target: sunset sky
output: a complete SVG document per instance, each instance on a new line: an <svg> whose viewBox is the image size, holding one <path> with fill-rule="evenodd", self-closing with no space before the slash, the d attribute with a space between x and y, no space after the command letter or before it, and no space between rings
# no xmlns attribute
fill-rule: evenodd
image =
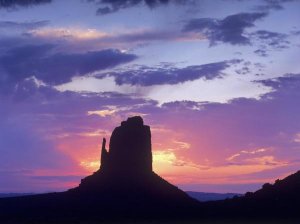
<svg viewBox="0 0 300 224"><path fill-rule="evenodd" d="M100 149L103 136L109 139L112 130L129 116L142 115L145 124L150 125L152 133L153 167L159 175L184 190L211 192L232 192L243 193L256 190L264 183L275 181L299 170L300 162L300 1L293 0L101 0L0 0L0 192L37 192L62 191L79 184L81 178L94 172L99 168Z"/></svg>

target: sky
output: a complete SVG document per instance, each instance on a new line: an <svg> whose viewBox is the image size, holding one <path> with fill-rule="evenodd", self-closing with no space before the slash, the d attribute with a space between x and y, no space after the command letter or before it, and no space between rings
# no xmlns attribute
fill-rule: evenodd
<svg viewBox="0 0 300 224"><path fill-rule="evenodd" d="M103 137L109 138L112 130L128 117L138 115L143 117L144 123L151 126L154 171L167 180L184 190L211 192L230 192L243 193L257 190L266 182L273 182L297 171L300 166L300 0L290 0L112 0L0 0L0 192L38 192L61 191L77 186L82 178L95 172L99 167L101 142Z"/></svg>

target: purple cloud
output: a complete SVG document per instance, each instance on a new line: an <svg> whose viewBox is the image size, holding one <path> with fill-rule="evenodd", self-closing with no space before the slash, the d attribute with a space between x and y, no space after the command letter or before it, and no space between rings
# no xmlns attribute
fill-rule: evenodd
<svg viewBox="0 0 300 224"><path fill-rule="evenodd" d="M262 57L267 57L268 55L267 50L263 49L258 49L254 51L254 53Z"/></svg>
<svg viewBox="0 0 300 224"><path fill-rule="evenodd" d="M219 42L228 43L235 45L246 45L250 44L250 39L245 34L245 29L250 28L254 26L254 22L267 16L267 13L241 13L228 16L223 19L204 18L194 19L191 20L184 26L183 31L186 32L200 32L204 34L210 41L210 45L214 45Z"/></svg>
<svg viewBox="0 0 300 224"><path fill-rule="evenodd" d="M45 26L49 23L49 21L45 21L27 22L22 22L4 21L0 21L0 29L16 29L21 30L25 29L26 30L30 30Z"/></svg>
<svg viewBox="0 0 300 224"><path fill-rule="evenodd" d="M262 45L263 44L264 44L275 49L279 49L288 48L288 47L290 43L287 39L288 37L288 35L281 33L268 31L266 30L259 30L252 33L251 34L252 37L258 39Z"/></svg>
<svg viewBox="0 0 300 224"><path fill-rule="evenodd" d="M164 5L170 3L175 3L184 4L193 2L190 0L186 1L182 0L171 0L173 1L167 0L87 0L90 2L95 2L98 4L106 5L107 6L101 7L97 10L97 14L99 15L103 15L113 13L119 11L119 10L128 8L133 7L142 3L146 5L151 8L155 7L159 5Z"/></svg>
<svg viewBox="0 0 300 224"><path fill-rule="evenodd" d="M6 8L15 7L20 6L25 7L37 5L41 4L48 3L52 2L52 0L0 0L0 9L1 7Z"/></svg>
<svg viewBox="0 0 300 224"><path fill-rule="evenodd" d="M119 85L127 84L134 85L149 86L153 85L172 84L176 84L188 81L192 81L200 78L204 78L208 80L220 78L224 75L223 70L224 70L232 65L240 62L240 60L231 60L219 62L200 65L189 66L184 68L166 67L151 68L143 66L135 70L131 70L111 73L107 74L98 75L99 78L103 78L105 76L111 76L115 77L115 82Z"/></svg>
<svg viewBox="0 0 300 224"><path fill-rule="evenodd" d="M72 77L85 75L85 74L96 71L114 67L121 64L135 60L138 56L131 54L123 53L118 50L110 49L97 51L93 51L79 54L75 53L71 54L57 53L51 53L54 47L53 45L46 44L44 45L29 45L12 49L0 57L0 76L1 78L0 85L9 88L9 86L14 87L16 83L34 75L38 79L48 84L52 85L64 83L71 81Z"/></svg>
<svg viewBox="0 0 300 224"><path fill-rule="evenodd" d="M277 10L282 10L284 9L283 4L288 2L292 2L296 0L264 0L264 4L260 5L254 7L254 10L264 11Z"/></svg>

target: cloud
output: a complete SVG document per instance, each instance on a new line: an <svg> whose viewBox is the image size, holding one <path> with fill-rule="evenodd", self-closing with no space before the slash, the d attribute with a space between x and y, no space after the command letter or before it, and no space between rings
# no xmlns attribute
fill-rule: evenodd
<svg viewBox="0 0 300 224"><path fill-rule="evenodd" d="M233 162L231 161L236 161L236 159L241 159L239 158L247 156L246 159L249 159L249 155L252 156L258 154L264 153L270 151L270 149L262 148L258 148L260 149L248 150L243 150L238 153L237 153L233 155L232 155L226 159L228 161ZM243 159L245 159L244 157Z"/></svg>
<svg viewBox="0 0 300 224"><path fill-rule="evenodd" d="M291 32L292 34L297 36L300 35L300 30L295 30L297 31L293 31Z"/></svg>
<svg viewBox="0 0 300 224"><path fill-rule="evenodd" d="M125 94L146 99L151 99L157 101L161 105L165 103L179 101L187 101L202 102L204 101L219 102L225 103L235 98L242 97L259 99L261 95L271 91L271 87L266 87L260 83L248 81L246 77L242 77L234 75L227 75L230 71L238 66L232 63L230 68L220 72L221 76L212 79L208 79L201 75L198 79L184 81L179 79L173 79L168 76L168 82L164 79L162 84L149 85L150 84L128 84L124 83L120 85L117 84L114 76L109 76L110 73L118 75L125 71L122 69L106 73L95 74L95 78L91 76L82 78L75 78L71 82L55 87L61 91L66 91L66 90L79 92L84 91L88 91L98 93L109 92L113 92ZM250 65L245 65L248 69L256 68L260 73L260 69L256 64ZM237 70L240 74L244 74L244 70L241 71ZM145 67L144 70L150 69L149 67ZM172 84L175 80L178 84ZM140 69L129 69L134 71ZM188 74L184 74L189 78ZM183 79L185 77L179 77Z"/></svg>
<svg viewBox="0 0 300 224"><path fill-rule="evenodd" d="M100 7L97 11L98 16L99 15L104 15L116 12L122 9L124 9L136 6L143 3L144 4L151 8L157 7L157 6L161 5L165 5L169 3L185 4L194 2L193 1L193 0L184 1L184 0L138 0L88 0L88 2L95 2L98 4L105 5L104 7Z"/></svg>
<svg viewBox="0 0 300 224"><path fill-rule="evenodd" d="M267 51L264 49L258 49L254 51L254 53L262 57L267 57L268 55Z"/></svg>
<svg viewBox="0 0 300 224"><path fill-rule="evenodd" d="M41 38L52 39L61 38L81 40L91 40L96 39L100 40L103 39L108 36L108 34L104 32L102 32L96 29L92 29L72 28L63 27L59 28L53 28L45 27L47 28L33 30L27 33L30 35Z"/></svg>
<svg viewBox="0 0 300 224"><path fill-rule="evenodd" d="M282 10L284 9L283 4L290 2L296 1L294 0L264 0L264 4L255 6L254 9L254 10L263 11L278 10Z"/></svg>
<svg viewBox="0 0 300 224"><path fill-rule="evenodd" d="M210 45L214 45L220 42L227 43L235 45L246 45L250 44L250 40L244 31L248 28L254 27L254 22L267 16L267 13L241 13L228 16L223 19L204 18L194 19L190 20L183 28L183 32L196 32L204 34L210 42Z"/></svg>
<svg viewBox="0 0 300 224"><path fill-rule="evenodd" d="M115 109L103 109L105 110L90 111L87 112L88 115L97 115L103 117L110 116L116 113L118 111Z"/></svg>
<svg viewBox="0 0 300 224"><path fill-rule="evenodd" d="M112 49L88 52L79 54L75 53L71 54L61 53L51 53L55 46L47 44L42 45L29 45L15 48L10 50L0 57L0 85L6 86L8 88L10 86L14 87L17 83L29 77L34 76L38 79L50 85L60 84L68 82L74 77L84 75L88 73L113 67L125 63L135 60L137 56L132 54L124 53L118 50Z"/></svg>
<svg viewBox="0 0 300 224"><path fill-rule="evenodd" d="M290 43L287 39L288 37L288 35L286 34L264 30L259 30L254 32L250 35L254 38L258 39L261 45L262 46L266 45L274 49L280 50L283 49L288 48Z"/></svg>
<svg viewBox="0 0 300 224"><path fill-rule="evenodd" d="M84 46L92 48L103 48L111 46L116 46L119 48L127 49L138 45L154 42L165 41L176 41L180 42L189 41L198 41L202 38L199 34L191 33L183 33L179 31L171 30L137 29L128 30L119 32L104 32L98 29L63 27L55 28L45 27L37 29L31 30L25 33L30 37L36 38L42 40L46 40L52 42L61 42L62 38L65 42L65 45L71 44L70 48L72 49Z"/></svg>
<svg viewBox="0 0 300 224"><path fill-rule="evenodd" d="M300 132L296 134L294 140L294 142L300 143Z"/></svg>
<svg viewBox="0 0 300 224"><path fill-rule="evenodd" d="M51 0L0 0L0 8L4 8L21 7L25 7L37 5L42 4L49 3L53 1Z"/></svg>
<svg viewBox="0 0 300 224"><path fill-rule="evenodd" d="M116 30L108 32L99 28L95 28L72 26L67 26L49 27L49 21L44 20L42 21L25 22L7 21L0 21L0 55L4 54L9 50L19 47L23 47L27 45L54 45L53 47L56 52L73 53L81 53L89 51L96 51L113 48L121 49L124 54L126 50L142 46L147 43L170 41L177 42L198 41L202 38L199 34L193 33L183 33L177 30L147 29L138 29L136 28L116 31Z"/></svg>
<svg viewBox="0 0 300 224"><path fill-rule="evenodd" d="M111 36L106 38L108 42L114 42L135 43L141 43L157 41L189 41L198 40L202 38L200 35L197 35L189 33L185 33L169 30L139 30L135 31L135 30L128 33L113 35Z"/></svg>
<svg viewBox="0 0 300 224"><path fill-rule="evenodd" d="M284 93L285 98L286 96L286 94L294 94L299 93L295 90L298 90L300 86L300 74L287 74L285 75L277 78L264 80L258 81L260 82L267 86L271 86L270 87L277 91L272 94L269 95L272 95L279 96Z"/></svg>
<svg viewBox="0 0 300 224"><path fill-rule="evenodd" d="M172 84L170 85L181 83L188 81L191 81L202 78L209 80L222 77L224 75L223 70L224 70L232 65L240 62L240 60L228 60L230 61L225 61L207 64L190 66L182 68L168 67L161 67L153 68L142 66L136 70L132 70L116 72L105 74L98 75L99 78L103 78L105 76L111 76L115 78L115 82L119 85L130 84L130 85L149 86L155 85Z"/></svg>
<svg viewBox="0 0 300 224"><path fill-rule="evenodd" d="M30 30L39 28L47 25L49 22L44 20L45 21L28 22L23 22L5 21L0 21L0 29L9 29L26 30Z"/></svg>

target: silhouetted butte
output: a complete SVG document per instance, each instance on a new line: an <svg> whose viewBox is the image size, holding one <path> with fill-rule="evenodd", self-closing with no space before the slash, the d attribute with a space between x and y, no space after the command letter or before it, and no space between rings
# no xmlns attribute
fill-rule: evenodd
<svg viewBox="0 0 300 224"><path fill-rule="evenodd" d="M101 154L101 168L93 174L83 179L78 187L68 191L83 194L100 194L102 198L109 198L108 203L115 201L117 197L131 205L154 206L166 205L179 207L184 204L195 203L194 199L192 199L184 192L169 183L153 172L152 167L152 158L151 135L150 126L144 125L142 117L137 116L129 118L121 123L121 126L115 128L111 136L109 147L109 152L106 148L106 140L103 139Z"/></svg>

